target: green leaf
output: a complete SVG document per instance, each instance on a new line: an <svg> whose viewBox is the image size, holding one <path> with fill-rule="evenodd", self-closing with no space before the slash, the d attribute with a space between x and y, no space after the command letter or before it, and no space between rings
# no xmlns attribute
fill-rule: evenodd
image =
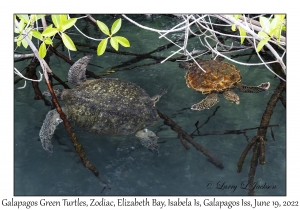
<svg viewBox="0 0 300 210"><path fill-rule="evenodd" d="M274 35L277 40L278 44L280 43L281 31L279 28L277 31L275 31Z"/></svg>
<svg viewBox="0 0 300 210"><path fill-rule="evenodd" d="M116 37L112 37L119 42L118 43L125 47L130 47L130 43L129 42L125 37L120 36L114 36Z"/></svg>
<svg viewBox="0 0 300 210"><path fill-rule="evenodd" d="M102 40L101 41L98 46L97 49L97 54L98 56L102 55L105 51L107 44L108 39L107 38Z"/></svg>
<svg viewBox="0 0 300 210"><path fill-rule="evenodd" d="M113 24L111 28L111 35L112 35L118 32L121 26L122 21L120 17L119 19L116 20Z"/></svg>
<svg viewBox="0 0 300 210"><path fill-rule="evenodd" d="M19 42L20 40L20 35L15 37L14 38L14 42Z"/></svg>
<svg viewBox="0 0 300 210"><path fill-rule="evenodd" d="M25 26L25 23L24 19L21 19L18 26L19 33L21 33L23 30Z"/></svg>
<svg viewBox="0 0 300 210"><path fill-rule="evenodd" d="M270 31L269 33L271 37L275 32L277 30L281 27L282 19L281 21L279 17L274 17L276 18L272 19L270 26Z"/></svg>
<svg viewBox="0 0 300 210"><path fill-rule="evenodd" d="M270 22L268 18L264 17L260 17L260 23L265 32L269 33L270 31Z"/></svg>
<svg viewBox="0 0 300 210"><path fill-rule="evenodd" d="M37 20L42 19L40 18L47 16L45 15L37 15Z"/></svg>
<svg viewBox="0 0 300 210"><path fill-rule="evenodd" d="M17 46L21 46L19 44L21 43L25 49L28 47L28 43L24 37L23 33L27 35L24 35L26 36L30 39L32 39L32 34L30 33L26 33L31 30L29 29L25 30L21 35L20 33L20 37L17 39L21 41L17 43L19 45Z"/></svg>
<svg viewBox="0 0 300 210"><path fill-rule="evenodd" d="M19 35L21 36L17 36L19 37L14 41L17 42L17 46L19 46L20 48L22 37L22 35Z"/></svg>
<svg viewBox="0 0 300 210"><path fill-rule="evenodd" d="M276 17L274 18L279 18L280 20L284 20L285 18L285 14L278 14L274 15Z"/></svg>
<svg viewBox="0 0 300 210"><path fill-rule="evenodd" d="M51 15L51 17L52 21L56 28L59 28L60 24L60 15Z"/></svg>
<svg viewBox="0 0 300 210"><path fill-rule="evenodd" d="M31 17L31 23L32 23L40 19L46 15L42 15L34 14L32 15L31 15L30 19Z"/></svg>
<svg viewBox="0 0 300 210"><path fill-rule="evenodd" d="M14 33L20 33L19 29L17 29L19 28L15 26L14 29Z"/></svg>
<svg viewBox="0 0 300 210"><path fill-rule="evenodd" d="M26 30L30 32L29 33L27 33L27 35L31 41L32 39L32 33L30 28L29 28Z"/></svg>
<svg viewBox="0 0 300 210"><path fill-rule="evenodd" d="M114 38L116 37L111 37L110 40L111 45L117 52L118 50L118 45L119 47L117 39Z"/></svg>
<svg viewBox="0 0 300 210"><path fill-rule="evenodd" d="M232 31L236 31L236 25L234 23L231 27Z"/></svg>
<svg viewBox="0 0 300 210"><path fill-rule="evenodd" d="M241 17L241 14L237 14L239 15L233 15L233 18L237 20L238 19Z"/></svg>
<svg viewBox="0 0 300 210"><path fill-rule="evenodd" d="M42 42L39 48L39 55L42 59L43 58L46 56L47 49L46 51L46 46L44 42Z"/></svg>
<svg viewBox="0 0 300 210"><path fill-rule="evenodd" d="M109 36L110 36L110 33L108 28L105 23L102 22L97 20L97 24L101 31L105 34Z"/></svg>
<svg viewBox="0 0 300 210"><path fill-rule="evenodd" d="M33 22L37 20L37 15L32 14L30 17L31 18L31 22Z"/></svg>
<svg viewBox="0 0 300 210"><path fill-rule="evenodd" d="M258 31L258 36L262 38L269 38L269 35L262 31L260 31L259 33Z"/></svg>
<svg viewBox="0 0 300 210"><path fill-rule="evenodd" d="M246 30L241 27L238 27L240 33L241 39L241 43L242 45L245 39L246 34Z"/></svg>
<svg viewBox="0 0 300 210"><path fill-rule="evenodd" d="M23 47L26 49L28 47L28 43L24 37L21 42L22 42Z"/></svg>
<svg viewBox="0 0 300 210"><path fill-rule="evenodd" d="M14 32L17 33L21 33L23 30L25 26L25 21L22 17L22 19L20 19L19 23L18 21L18 26L15 25L15 29Z"/></svg>
<svg viewBox="0 0 300 210"><path fill-rule="evenodd" d="M61 14L60 17L60 25L63 25L68 19L67 20L67 15L65 14Z"/></svg>
<svg viewBox="0 0 300 210"><path fill-rule="evenodd" d="M280 28L276 28L270 31L270 36L274 36L273 35L277 38L278 33L280 37L281 31L280 33Z"/></svg>
<svg viewBox="0 0 300 210"><path fill-rule="evenodd" d="M47 28L42 32L42 36L46 37L50 37L55 35L58 31L56 28Z"/></svg>
<svg viewBox="0 0 300 210"><path fill-rule="evenodd" d="M64 44L68 49L73 51L77 51L77 50L73 42L69 36L67 34L63 33L60 35L62 36L62 40Z"/></svg>
<svg viewBox="0 0 300 210"><path fill-rule="evenodd" d="M258 43L256 50L256 52L259 52L268 41L269 41L270 37L263 39Z"/></svg>
<svg viewBox="0 0 300 210"><path fill-rule="evenodd" d="M27 15L23 15L19 14L21 15L17 15L22 21L22 18L24 22L27 23L29 22L29 16Z"/></svg>
<svg viewBox="0 0 300 210"><path fill-rule="evenodd" d="M53 44L52 40L48 37L46 38L45 38L44 42L48 45L53 45Z"/></svg>
<svg viewBox="0 0 300 210"><path fill-rule="evenodd" d="M76 23L77 19L78 18L73 18L69 19L65 22L62 24L62 31L64 31L70 28Z"/></svg>

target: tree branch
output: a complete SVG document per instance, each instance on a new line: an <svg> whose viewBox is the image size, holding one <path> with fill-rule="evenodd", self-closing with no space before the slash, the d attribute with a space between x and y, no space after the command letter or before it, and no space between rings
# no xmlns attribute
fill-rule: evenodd
<svg viewBox="0 0 300 210"><path fill-rule="evenodd" d="M171 119L167 116L162 113L158 110L157 111L160 117L161 118L163 119L165 124L171 127L171 129L178 133L178 137L183 145L186 149L190 149L189 148L185 142L182 140L184 139L188 141L191 144L198 150L204 154L208 159L208 161L212 163L217 167L221 169L225 168L224 167L222 163L216 158L207 150L201 146L201 145L194 141L192 137L187 133Z"/></svg>
<svg viewBox="0 0 300 210"><path fill-rule="evenodd" d="M100 178L98 170L90 163L84 152L83 147L78 141L75 135L76 134L71 131L71 127L65 116L57 99L55 95L51 85L49 81L48 73L48 71L51 75L52 71L44 59L43 59L39 56L37 48L35 46L29 38L25 32L24 31L22 35L27 42L31 49L34 53L37 59L38 59L43 70L44 76L50 93L53 101L55 105L56 109L64 123L66 131L68 132L69 136L71 139L77 152L81 159L83 164L87 168L93 173L104 186L104 188L106 188L111 189L109 185L103 180ZM18 28L18 23L16 19L15 24Z"/></svg>

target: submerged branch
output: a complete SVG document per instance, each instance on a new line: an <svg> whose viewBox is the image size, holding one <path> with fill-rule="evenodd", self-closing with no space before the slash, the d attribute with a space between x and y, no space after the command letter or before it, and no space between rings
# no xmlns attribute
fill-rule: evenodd
<svg viewBox="0 0 300 210"><path fill-rule="evenodd" d="M79 143L75 135L76 134L71 131L71 127L65 116L57 99L55 95L51 85L49 81L48 73L51 75L52 71L48 65L45 60L40 57L37 49L25 32L23 32L23 36L26 40L39 62L43 70L45 80L47 85L53 101L55 105L56 109L64 123L66 129L73 143L75 148L81 159L85 167L89 169L98 179L105 187L106 188L110 189L110 186L104 181L100 178L98 170L91 164L85 155L82 145ZM15 24L18 28L19 24L15 19Z"/></svg>
<svg viewBox="0 0 300 210"><path fill-rule="evenodd" d="M222 169L224 168L223 164L216 158L207 150L201 146L201 145L194 141L192 137L187 133L171 119L167 116L162 113L158 110L157 111L160 117L161 118L163 119L165 124L171 127L171 129L178 133L178 137L186 149L188 149L190 148L185 146L188 145L185 143L183 139L184 139L194 146L197 150L201 151L208 159L208 161L212 163L219 168Z"/></svg>
<svg viewBox="0 0 300 210"><path fill-rule="evenodd" d="M278 100L279 100L282 93L285 90L286 86L286 82L280 80L280 82L276 89L272 95L262 116L261 122L256 137L255 135L249 144L248 144L240 157L237 165L238 169L237 172L240 173L245 159L252 146L254 146L251 162L250 170L248 174L249 191L248 192L249 196L254 194L253 183L254 185L254 178L258 161L259 159L260 164L265 164L265 144L267 140L265 136L266 136L268 126L274 109ZM272 137L274 140L274 136L272 131L271 130Z"/></svg>
<svg viewBox="0 0 300 210"><path fill-rule="evenodd" d="M190 136L202 136L215 135L219 135L236 134L242 134L246 135L246 131L251 130L264 129L270 127L270 128L280 126L277 124L273 125L269 125L264 127L256 127L243 129L233 130L217 131L213 131L210 133L200 133L199 131L197 135L194 134Z"/></svg>
<svg viewBox="0 0 300 210"><path fill-rule="evenodd" d="M75 133L72 132L71 127L71 126L65 116L65 115L62 110L55 95L51 85L50 83L47 83L47 85L53 101L55 105L56 109L64 123L66 131L67 131L70 138L73 143L74 146L76 151L78 154L84 166L90 170L104 186L104 188L112 189L111 188L105 181L101 179L99 172L93 164L89 161L84 152L84 148L83 148L82 144L80 144L75 134Z"/></svg>
<svg viewBox="0 0 300 210"><path fill-rule="evenodd" d="M286 86L286 82L282 81L280 81L280 83L277 87L270 99L268 103L265 111L263 114L262 119L260 125L260 127L264 127L260 129L259 128L257 135L261 136L262 137L266 135L267 130L265 127L269 125L270 120L274 109L278 100L280 97L281 93L285 90Z"/></svg>
<svg viewBox="0 0 300 210"><path fill-rule="evenodd" d="M254 195L254 189L253 184L255 176L256 170L258 164L259 150L259 144L255 143L254 145L252 159L251 157L251 162L250 169L248 175L248 181L249 185L248 190L248 195Z"/></svg>
<svg viewBox="0 0 300 210"><path fill-rule="evenodd" d="M282 95L282 93L279 98L279 99L284 107L285 109L286 107L286 101Z"/></svg>
<svg viewBox="0 0 300 210"><path fill-rule="evenodd" d="M248 144L243 152L240 157L237 165L238 167L237 173L238 172L239 174L242 170L242 167L246 157L248 153L252 147L255 143L258 138L256 135Z"/></svg>
<svg viewBox="0 0 300 210"><path fill-rule="evenodd" d="M26 68L26 74L29 79L36 80L38 79L36 73L36 68L38 67L39 63L37 59L32 59L30 63ZM31 81L33 89L34 89L35 97L34 95L34 100L43 100L45 105L48 106L52 105L51 104L51 102L49 101L43 96L39 87L39 82L33 81Z"/></svg>

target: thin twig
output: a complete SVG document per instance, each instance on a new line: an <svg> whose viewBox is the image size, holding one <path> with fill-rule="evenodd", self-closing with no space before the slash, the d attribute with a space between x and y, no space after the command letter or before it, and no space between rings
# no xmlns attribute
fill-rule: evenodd
<svg viewBox="0 0 300 210"><path fill-rule="evenodd" d="M200 151L208 158L209 162L213 163L215 166L221 169L225 168L224 167L222 163L216 158L207 150L201 146L201 145L194 141L192 137L187 133L171 119L167 116L162 113L158 110L157 109L158 115L159 113L160 118L164 119L164 123L169 126L172 127L170 128L176 132L177 132L179 138L182 143L182 138L186 140L191 144L198 150ZM187 148L185 145L185 143L182 144Z"/></svg>

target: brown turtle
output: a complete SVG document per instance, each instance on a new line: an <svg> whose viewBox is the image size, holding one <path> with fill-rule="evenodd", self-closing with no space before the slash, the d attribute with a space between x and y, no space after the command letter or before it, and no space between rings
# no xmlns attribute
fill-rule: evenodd
<svg viewBox="0 0 300 210"><path fill-rule="evenodd" d="M223 94L224 98L239 105L239 96L233 92L234 87L235 88L242 92L251 93L256 93L268 90L270 83L268 82L263 83L257 86L247 86L242 84L241 81L242 78L240 72L234 65L224 62L216 60L208 60L196 59L196 61L206 72L199 68L199 66L195 63L185 62L181 62L179 66L188 70L185 76L186 80L187 86L208 96L200 102L196 104L192 105L191 109L198 110L209 109L219 101L218 96L219 92Z"/></svg>

